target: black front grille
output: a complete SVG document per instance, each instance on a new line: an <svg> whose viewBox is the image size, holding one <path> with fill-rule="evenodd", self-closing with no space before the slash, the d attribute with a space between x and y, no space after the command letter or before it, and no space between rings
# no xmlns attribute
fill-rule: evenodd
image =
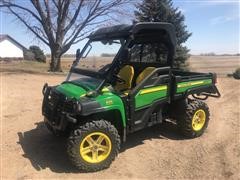
<svg viewBox="0 0 240 180"><path fill-rule="evenodd" d="M49 121L56 125L58 125L59 124L61 119L65 113L73 113L73 103L72 101L67 99L65 95L58 92L54 89L52 88L48 88L44 96L43 104L42 109L43 114L48 120Z"/></svg>
<svg viewBox="0 0 240 180"><path fill-rule="evenodd" d="M73 105L73 101L67 101L64 103L64 107L63 108L65 112L70 113L74 113Z"/></svg>

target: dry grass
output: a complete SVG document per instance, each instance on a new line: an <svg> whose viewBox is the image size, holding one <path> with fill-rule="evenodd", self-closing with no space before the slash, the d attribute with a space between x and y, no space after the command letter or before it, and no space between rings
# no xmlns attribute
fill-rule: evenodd
<svg viewBox="0 0 240 180"><path fill-rule="evenodd" d="M225 76L230 73L233 73L237 67L240 67L240 57L238 56L191 56L191 57L188 61L189 67L191 71L204 72L215 72L219 75L221 75ZM0 72L17 72L38 73L42 73L40 74L48 73L49 65L49 61L48 59L47 63L42 63L27 61L21 61L15 62L17 61L7 62L2 62ZM90 57L82 60L79 67L89 69L98 69L102 67L106 64L111 63L111 57L109 58L102 58ZM61 63L63 72L62 74L66 74L69 70L74 59L75 58L63 58Z"/></svg>
<svg viewBox="0 0 240 180"><path fill-rule="evenodd" d="M48 59L46 63L41 63L33 61L28 61L22 60L24 61L12 61L8 62L4 61L5 62L0 62L1 67L0 71L5 72L19 72L36 73L48 73L49 69L49 65L50 61ZM65 72L69 71L71 65L73 61L72 61L68 59L62 59L62 64L61 62L63 72Z"/></svg>
<svg viewBox="0 0 240 180"><path fill-rule="evenodd" d="M48 69L48 64L46 63L41 63L30 61L12 61L10 62L2 62L0 63L1 69L0 67L0 72L16 73L21 72L30 73L34 74L33 73L39 74L37 73L47 73Z"/></svg>
<svg viewBox="0 0 240 180"><path fill-rule="evenodd" d="M236 70L237 67L240 67L240 56L191 56L189 60L189 67L191 71L204 72L214 72L218 74L218 75L225 76L232 73Z"/></svg>

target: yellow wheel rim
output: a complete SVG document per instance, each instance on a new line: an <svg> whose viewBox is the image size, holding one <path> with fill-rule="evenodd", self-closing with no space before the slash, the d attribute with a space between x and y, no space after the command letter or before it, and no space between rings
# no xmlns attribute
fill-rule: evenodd
<svg viewBox="0 0 240 180"><path fill-rule="evenodd" d="M109 137L105 134L101 132L95 132L90 134L84 138L80 145L80 154L83 159L84 160L89 163L99 163L105 160L109 155L111 151L112 147L111 141Z"/></svg>
<svg viewBox="0 0 240 180"><path fill-rule="evenodd" d="M193 130L198 131L202 129L205 123L206 118L206 114L204 110L200 109L196 111L192 119L192 126Z"/></svg>

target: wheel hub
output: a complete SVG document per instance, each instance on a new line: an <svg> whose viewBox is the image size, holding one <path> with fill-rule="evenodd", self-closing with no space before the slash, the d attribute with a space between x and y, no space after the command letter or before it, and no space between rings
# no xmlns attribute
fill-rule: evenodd
<svg viewBox="0 0 240 180"><path fill-rule="evenodd" d="M85 137L82 141L80 145L80 155L83 159L84 160L89 163L99 163L105 160L109 155L111 151L112 146L110 138L105 134L101 132L94 132Z"/></svg>
<svg viewBox="0 0 240 180"><path fill-rule="evenodd" d="M192 119L192 126L193 130L198 131L202 129L205 123L206 119L206 114L204 110L202 109L200 109L196 111Z"/></svg>

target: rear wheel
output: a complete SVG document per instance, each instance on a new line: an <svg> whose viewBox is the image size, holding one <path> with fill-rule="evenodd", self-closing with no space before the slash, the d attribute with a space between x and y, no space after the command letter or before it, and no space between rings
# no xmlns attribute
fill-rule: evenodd
<svg viewBox="0 0 240 180"><path fill-rule="evenodd" d="M203 102L199 100L189 100L189 101L188 105L187 103L184 109L180 114L177 121L177 125L178 125L182 133L186 136L191 138L198 137L202 135L206 129L208 125L210 113L209 114L209 109L206 103Z"/></svg>
<svg viewBox="0 0 240 180"><path fill-rule="evenodd" d="M68 147L67 151L71 161L79 169L87 172L91 172L101 170L106 168L110 166L110 165L117 155L119 151L120 147L120 137L118 134L117 130L110 122L102 120L92 121L78 127L72 132L69 138L68 143Z"/></svg>

